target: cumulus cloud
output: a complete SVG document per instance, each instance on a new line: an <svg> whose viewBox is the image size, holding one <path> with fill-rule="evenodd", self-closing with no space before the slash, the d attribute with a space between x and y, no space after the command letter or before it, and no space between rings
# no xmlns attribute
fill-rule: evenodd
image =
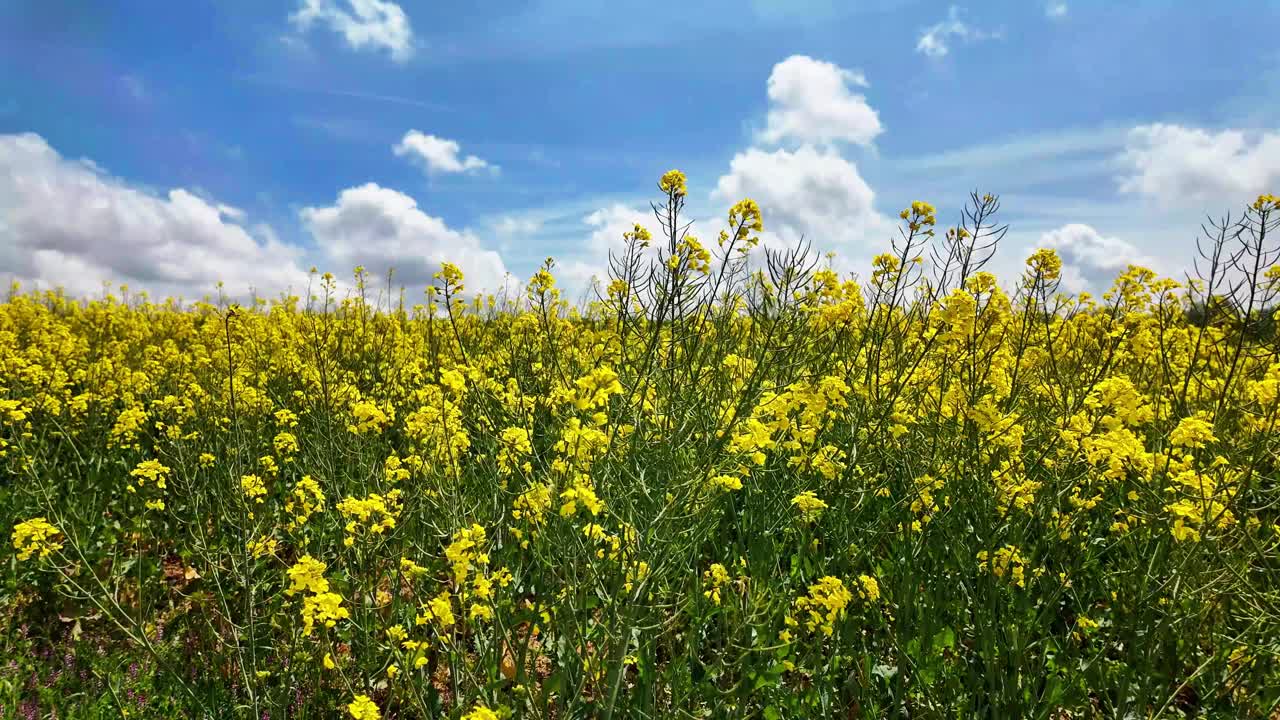
<svg viewBox="0 0 1280 720"><path fill-rule="evenodd" d="M642 210L619 202L595 210L582 217L580 229L585 235L585 239L575 251L562 258L558 258L554 273L559 283L563 285L568 296L577 299L590 292L594 283L598 281L604 283L608 275L610 251L618 252L624 248L623 233L632 230L637 223L653 229L653 215L649 209Z"/></svg>
<svg viewBox="0 0 1280 720"><path fill-rule="evenodd" d="M875 210L875 193L859 173L856 165L831 148L805 144L793 150L752 147L735 154L726 173L719 177L708 199L714 210L710 217L695 218L687 231L711 247L724 224L728 207L747 196L757 201L762 208L765 231L760 235L764 246L779 249L794 247L804 238L816 252L837 251L837 270L864 269L872 254L886 247L896 227L893 221ZM593 278L602 280L607 276L609 252L623 249L623 234L639 223L655 233L653 251L666 241L658 236L651 210L617 202L600 208L582 217L586 237L577 251L558 265L557 278L576 295L589 288Z"/></svg>
<svg viewBox="0 0 1280 720"><path fill-rule="evenodd" d="M552 271L565 299L571 302L590 301L596 299L598 295L603 294L608 281L608 272L607 259L595 258L570 257L564 260L558 260Z"/></svg>
<svg viewBox="0 0 1280 720"><path fill-rule="evenodd" d="M479 171L487 168L496 173L498 168L473 155L460 156L460 145L455 141L423 133L417 130L411 130L392 148L397 157L407 157L423 166L429 174L442 173L465 173Z"/></svg>
<svg viewBox="0 0 1280 720"><path fill-rule="evenodd" d="M244 223L247 219L247 213L242 209L223 203L217 203L216 208L220 214L238 223Z"/></svg>
<svg viewBox="0 0 1280 720"><path fill-rule="evenodd" d="M1120 180L1120 191L1151 197L1168 206L1193 203L1219 202L1237 205L1280 185L1280 131L1253 132L1231 129L1216 132L1172 124L1150 124L1134 128L1129 134L1125 149L1117 159L1126 169Z"/></svg>
<svg viewBox="0 0 1280 720"><path fill-rule="evenodd" d="M751 148L734 156L727 174L719 178L712 198L729 204L743 197L751 197L761 204L766 231L761 238L775 245L792 246L803 237L820 250L836 250L844 260L860 261L890 238L894 223L875 209L875 193L860 175L855 165L832 150L805 145L794 151Z"/></svg>
<svg viewBox="0 0 1280 720"><path fill-rule="evenodd" d="M1090 291L1095 292L1103 291L1110 287L1114 279L1131 264L1154 268L1156 262L1131 243L1120 238L1104 236L1091 226L1085 224L1073 223L1042 234L1039 246L1056 249L1063 261L1062 281L1065 289L1072 292Z"/></svg>
<svg viewBox="0 0 1280 720"><path fill-rule="evenodd" d="M834 141L867 145L882 131L877 112L849 88L867 85L862 74L804 56L792 56L774 66L768 82L770 106L767 128L755 139L770 144L787 140L800 142L796 148L750 147L734 155L727 172L719 177L709 199L714 210L711 218L695 219L688 231L709 245L714 243L730 205L748 196L760 204L764 217L763 244L777 249L793 247L804 238L818 251L836 250L841 269L851 269L868 260L877 248L884 247L894 231L894 223L875 209L875 194L852 162L841 155ZM654 230L652 211L625 204L611 204L583 216L586 238L579 250L558 265L557 277L576 291L590 287L591 278L603 279L607 275L609 251L623 248L622 235L638 223ZM655 249L662 241L655 236Z"/></svg>
<svg viewBox="0 0 1280 720"><path fill-rule="evenodd" d="M774 144L789 140L804 143L827 143L839 141L868 146L883 130L877 111L870 106L864 96L853 89L868 86L865 76L860 72L801 55L794 55L775 65L768 80L769 108L766 127L758 137L765 143Z"/></svg>
<svg viewBox="0 0 1280 720"><path fill-rule="evenodd" d="M471 231L450 228L442 219L426 214L409 195L371 183L341 191L332 206L302 208L299 215L303 228L314 238L316 249L311 252L281 241L269 226L251 223L247 212L198 191L178 188L158 195L111 176L91 161L66 159L36 134L0 135L0 266L23 284L62 288L81 297L100 292L105 281L147 291L156 296L178 295L191 299L216 292L220 280L231 297L245 297L250 290L269 296L284 291L303 293L310 282L304 267L312 261L340 275L360 264L377 276L394 267L396 283L409 287L425 287L446 260L464 269L468 291L496 291L504 287L507 272L499 253L485 248Z"/></svg>
<svg viewBox="0 0 1280 720"><path fill-rule="evenodd" d="M579 230L585 237L577 246L575 251L558 258L554 273L569 298L580 299L584 296L593 297L592 287L595 282L606 284L610 269L610 253L621 254L626 244L622 234L633 230L637 224L647 227L653 234L652 244L643 254L648 260L656 260L660 250L666 247L667 240L658 226L652 210L623 203L612 203L581 216ZM686 212L682 225L687 222L687 233L703 241L710 248L723 224L717 225L715 220L699 219Z"/></svg>
<svg viewBox="0 0 1280 720"><path fill-rule="evenodd" d="M442 219L426 214L409 195L372 183L341 190L333 206L309 207L300 210L301 223L313 236L329 261L343 268L362 266L377 277L394 268L394 283L410 287L423 287L432 282L432 276L446 260L457 265L465 272L467 291L495 291L504 286L506 270L499 253L484 248L477 237L469 231L451 229Z"/></svg>
<svg viewBox="0 0 1280 720"><path fill-rule="evenodd" d="M643 210L619 203L615 203L590 213L583 218L583 223L591 229L585 244L592 254L604 260L610 250L620 250L623 246L622 234L632 230L636 224L652 227L654 220L652 212L648 209Z"/></svg>
<svg viewBox="0 0 1280 720"><path fill-rule="evenodd" d="M366 49L386 51L395 62L405 62L412 56L414 48L412 27L404 10L397 4L388 0L301 0L297 10L290 15L289 22L300 32L306 32L318 23L341 35L348 47L357 51Z"/></svg>
<svg viewBox="0 0 1280 720"><path fill-rule="evenodd" d="M894 231L894 222L875 209L875 193L859 173L856 166L833 149L806 144L794 150L751 147L734 155L727 172L719 177L708 199L715 210L710 217L694 218L688 232L712 247L730 206L746 196L756 200L762 208L765 231L760 235L764 246L776 249L793 248L804 238L816 252L837 251L837 270L863 270L872 255L886 247ZM620 203L599 208L583 217L586 234L579 251L558 265L557 277L576 293L589 286L592 278L603 279L607 276L609 252L623 249L622 235L638 223L655 232L653 251L666 240L658 237L651 210Z"/></svg>
<svg viewBox="0 0 1280 720"><path fill-rule="evenodd" d="M961 19L961 9L956 6L950 6L947 19L923 29L916 45L916 51L932 58L941 58L949 54L953 42L975 43L1001 37L1000 31L987 31L971 26Z"/></svg>
<svg viewBox="0 0 1280 720"><path fill-rule="evenodd" d="M265 227L244 225L244 213L233 207L204 199L191 190L174 189L158 196L109 175L93 163L64 158L38 134L0 135L0 264L22 281L48 287L60 286L79 296L100 292L103 282L124 283L162 295L181 295L189 299L213 292L218 281L225 281L228 293L237 295L251 288L265 295L288 289L300 292L306 287L307 275L299 266L300 249L281 242Z"/></svg>

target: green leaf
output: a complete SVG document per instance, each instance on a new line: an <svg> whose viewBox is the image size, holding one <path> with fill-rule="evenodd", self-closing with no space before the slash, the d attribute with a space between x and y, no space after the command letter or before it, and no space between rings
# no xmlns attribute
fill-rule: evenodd
<svg viewBox="0 0 1280 720"><path fill-rule="evenodd" d="M955 645L955 632L949 627L944 627L935 634L933 640L933 645L940 648L954 649Z"/></svg>

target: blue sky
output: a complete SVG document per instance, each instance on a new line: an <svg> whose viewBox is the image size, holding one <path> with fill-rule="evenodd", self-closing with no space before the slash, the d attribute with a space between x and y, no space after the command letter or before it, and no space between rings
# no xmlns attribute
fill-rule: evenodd
<svg viewBox="0 0 1280 720"><path fill-rule="evenodd" d="M1096 287L1131 260L1174 274L1187 267L1199 219L1280 187L1280 2L1091 2L1075 0L950 4L904 0L784 0L665 2L299 0L156 4L0 0L0 271L28 283L91 293L105 280L198 298L220 278L232 291L294 287L312 264L342 275L359 262L377 271L393 265L407 286L421 287L442 258L458 261L481 286L497 284L504 272L525 280L547 254L560 258L565 282L580 289L603 268L609 245L632 220L643 220L658 175L677 166L690 175L689 208L708 236L738 193L759 199L774 242L805 238L840 255L843 268L864 273L868 258L886 247L896 211L916 198L930 200L952 222L970 189L1001 193L1011 230L997 262L1009 273L1039 244L1060 248L1077 288Z"/></svg>

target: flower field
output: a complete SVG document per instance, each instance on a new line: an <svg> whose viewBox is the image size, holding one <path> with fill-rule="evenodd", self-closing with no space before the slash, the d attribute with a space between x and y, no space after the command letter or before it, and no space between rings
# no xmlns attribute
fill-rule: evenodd
<svg viewBox="0 0 1280 720"><path fill-rule="evenodd" d="M321 273L295 297L179 304L120 293L91 301L15 288L0 307L0 520L11 534L3 565L0 717L467 718L1269 718L1280 702L1280 339L1270 313L1280 286L1280 199L1264 195L1206 233L1186 258L1190 276L1170 280L1132 266L1100 297L1064 292L1062 262L1050 248L1034 251L1017 278L984 271L1003 233L997 197L974 194L958 226L945 229L923 201L901 212L900 234L858 282L804 248L778 251L758 241L769 212L747 199L732 207L720 238L692 238L683 219L684 175L662 176L653 225L626 232L591 303L562 297L551 260L519 289L473 298L459 269L446 262L426 295L357 269L350 286Z"/></svg>

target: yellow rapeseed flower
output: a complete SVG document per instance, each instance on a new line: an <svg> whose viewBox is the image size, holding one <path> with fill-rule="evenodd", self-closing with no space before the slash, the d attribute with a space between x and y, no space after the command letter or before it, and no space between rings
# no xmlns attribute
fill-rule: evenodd
<svg viewBox="0 0 1280 720"><path fill-rule="evenodd" d="M348 704L347 709L353 720L381 720L381 715L378 706L367 695L361 694L357 694L352 702Z"/></svg>
<svg viewBox="0 0 1280 720"><path fill-rule="evenodd" d="M15 524L12 533L12 545L18 551L17 560L28 560L33 554L37 554L41 559L46 558L52 553L61 549L63 545L55 539L62 533L43 517L36 517Z"/></svg>
<svg viewBox="0 0 1280 720"><path fill-rule="evenodd" d="M795 507L800 513L802 521L807 522L812 522L818 519L828 506L826 502L822 500L812 491L805 491L791 498L791 505Z"/></svg>

